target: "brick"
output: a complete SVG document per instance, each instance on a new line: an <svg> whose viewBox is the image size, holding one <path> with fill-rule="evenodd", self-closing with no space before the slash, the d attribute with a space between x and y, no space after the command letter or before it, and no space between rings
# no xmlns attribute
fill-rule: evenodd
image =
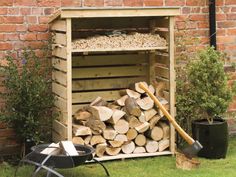
<svg viewBox="0 0 236 177"><path fill-rule="evenodd" d="M217 22L217 27L220 28L231 28L236 26L236 22L234 21L219 21L221 22Z"/></svg>
<svg viewBox="0 0 236 177"><path fill-rule="evenodd" d="M201 10L202 13L209 13L209 8L207 7L202 7Z"/></svg>
<svg viewBox="0 0 236 177"><path fill-rule="evenodd" d="M115 0L117 1L111 0L104 0L104 6L122 6L123 4L123 0Z"/></svg>
<svg viewBox="0 0 236 177"><path fill-rule="evenodd" d="M143 0L144 6L163 6L163 2L164 4L163 0ZM140 2L142 2L141 0ZM141 3L140 5L142 5Z"/></svg>
<svg viewBox="0 0 236 177"><path fill-rule="evenodd" d="M0 2L0 6L12 6L13 4L13 0L1 0Z"/></svg>
<svg viewBox="0 0 236 177"><path fill-rule="evenodd" d="M143 6L143 1L141 0L132 0L134 1L127 0L123 0L123 5L126 6Z"/></svg>
<svg viewBox="0 0 236 177"><path fill-rule="evenodd" d="M48 25L44 24L39 24L35 25L29 25L28 30L32 32L44 32L48 31Z"/></svg>
<svg viewBox="0 0 236 177"><path fill-rule="evenodd" d="M182 14L189 14L191 10L190 7L183 7L182 10Z"/></svg>
<svg viewBox="0 0 236 177"><path fill-rule="evenodd" d="M27 16L26 18L26 22L29 24L36 24L38 21L37 16Z"/></svg>
<svg viewBox="0 0 236 177"><path fill-rule="evenodd" d="M104 6L104 0L84 0L84 6L96 7L97 6Z"/></svg>
<svg viewBox="0 0 236 177"><path fill-rule="evenodd" d="M13 48L12 43L3 42L3 44L1 41L0 46L0 50L11 50Z"/></svg>
<svg viewBox="0 0 236 177"><path fill-rule="evenodd" d="M39 16L38 19L39 24L48 24L49 20L49 16Z"/></svg>
<svg viewBox="0 0 236 177"><path fill-rule="evenodd" d="M236 5L236 1L234 0L225 0L225 5Z"/></svg>
<svg viewBox="0 0 236 177"><path fill-rule="evenodd" d="M53 8L45 8L44 11L44 15L50 15L54 13L55 9Z"/></svg>
<svg viewBox="0 0 236 177"><path fill-rule="evenodd" d="M181 0L165 0L165 5L168 6L184 6L185 5L185 1Z"/></svg>
<svg viewBox="0 0 236 177"><path fill-rule="evenodd" d="M33 49L42 49L42 47L46 44L44 42L40 41L28 41L30 42L27 41L25 42L24 43L24 47L29 47Z"/></svg>
<svg viewBox="0 0 236 177"><path fill-rule="evenodd" d="M236 12L236 7L232 7L231 10L231 12Z"/></svg>
<svg viewBox="0 0 236 177"><path fill-rule="evenodd" d="M0 8L0 15L6 15L8 10L7 8Z"/></svg>
<svg viewBox="0 0 236 177"><path fill-rule="evenodd" d="M37 40L48 40L50 35L49 33L38 33L37 36Z"/></svg>
<svg viewBox="0 0 236 177"><path fill-rule="evenodd" d="M227 20L236 20L236 14L227 14Z"/></svg>
<svg viewBox="0 0 236 177"><path fill-rule="evenodd" d="M24 32L27 31L28 27L27 25L16 25L16 31L20 32Z"/></svg>
<svg viewBox="0 0 236 177"><path fill-rule="evenodd" d="M236 39L230 36L217 36L217 42L223 44L230 44L235 43Z"/></svg>
<svg viewBox="0 0 236 177"><path fill-rule="evenodd" d="M219 13L229 13L231 9L229 8L231 7L227 7L223 6L225 7L216 7L216 12Z"/></svg>
<svg viewBox="0 0 236 177"><path fill-rule="evenodd" d="M43 11L44 13L43 9L44 8L32 8L32 15L43 15Z"/></svg>
<svg viewBox="0 0 236 177"><path fill-rule="evenodd" d="M25 34L20 34L20 40L28 41L32 41L36 40L36 34L34 33L29 33Z"/></svg>
<svg viewBox="0 0 236 177"><path fill-rule="evenodd" d="M227 29L227 35L236 35L236 29Z"/></svg>
<svg viewBox="0 0 236 177"><path fill-rule="evenodd" d="M226 19L226 15L224 14L216 14L216 21L224 21Z"/></svg>
<svg viewBox="0 0 236 177"><path fill-rule="evenodd" d="M23 15L31 15L31 8L20 8L20 14Z"/></svg>
<svg viewBox="0 0 236 177"><path fill-rule="evenodd" d="M216 5L217 6L223 6L224 4L224 0L217 0L215 1Z"/></svg>
<svg viewBox="0 0 236 177"><path fill-rule="evenodd" d="M16 30L16 25L2 24L0 24L0 32L15 32Z"/></svg>
<svg viewBox="0 0 236 177"><path fill-rule="evenodd" d="M6 40L4 38L4 34L2 33L0 33L0 41Z"/></svg>
<svg viewBox="0 0 236 177"><path fill-rule="evenodd" d="M18 6L17 8L8 8L8 15L19 15L20 10L19 10Z"/></svg>
<svg viewBox="0 0 236 177"><path fill-rule="evenodd" d="M15 33L8 33L4 35L5 42L6 41L14 41L19 40L19 34Z"/></svg>
<svg viewBox="0 0 236 177"><path fill-rule="evenodd" d="M206 4L205 0L187 0L186 3L187 6L204 6Z"/></svg>
<svg viewBox="0 0 236 177"><path fill-rule="evenodd" d="M22 24L24 21L24 17L20 16L6 16L8 17L4 17L4 23L13 24Z"/></svg>
<svg viewBox="0 0 236 177"><path fill-rule="evenodd" d="M200 7L192 7L191 9L191 13L200 13L201 9Z"/></svg>
<svg viewBox="0 0 236 177"><path fill-rule="evenodd" d="M202 15L198 14L200 15L190 15L189 18L191 21L206 21L207 19L207 15Z"/></svg>
<svg viewBox="0 0 236 177"><path fill-rule="evenodd" d="M37 1L35 0L15 0L14 3L15 6L36 6L37 5Z"/></svg>
<svg viewBox="0 0 236 177"><path fill-rule="evenodd" d="M197 23L198 28L209 28L209 23L207 22L198 22L198 25Z"/></svg>
<svg viewBox="0 0 236 177"><path fill-rule="evenodd" d="M74 7L81 7L82 5L82 4L81 0L63 0L65 1L61 1L61 5L62 7L65 6L71 7L69 6Z"/></svg>
<svg viewBox="0 0 236 177"><path fill-rule="evenodd" d="M61 1L57 0L37 0L37 6L44 7L60 7L61 5Z"/></svg>
<svg viewBox="0 0 236 177"><path fill-rule="evenodd" d="M217 36L225 36L226 34L226 30L224 29L217 29Z"/></svg>

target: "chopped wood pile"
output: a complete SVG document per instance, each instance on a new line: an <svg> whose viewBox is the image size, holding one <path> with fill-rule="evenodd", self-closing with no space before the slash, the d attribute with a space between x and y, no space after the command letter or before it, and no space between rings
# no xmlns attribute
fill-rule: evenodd
<svg viewBox="0 0 236 177"><path fill-rule="evenodd" d="M106 102L102 97L98 97L89 105L79 110L74 114L73 133L73 143L78 144L90 145L96 149L96 156L101 157L105 155L117 155L120 153L128 154L135 153L148 153L161 152L165 150L169 147L169 134L170 128L168 123L161 119L163 115L161 111L156 108L153 101L143 90L139 88L139 83L132 84L129 89L121 90L120 92L121 96L117 101L110 103ZM151 85L149 86L145 83L149 88L153 92L166 108L168 108L168 101L159 95L162 90L160 85L164 86L164 83L159 83L157 88Z"/></svg>
<svg viewBox="0 0 236 177"><path fill-rule="evenodd" d="M161 47L166 47L167 43L165 39L161 37L160 36L159 34L143 33L139 33L135 32L135 33L128 34L124 34L108 35L99 35L91 37L84 39L78 39L73 41L72 43L72 47L74 50L79 49L79 50L104 49L123 48L123 49L130 48L140 48Z"/></svg>

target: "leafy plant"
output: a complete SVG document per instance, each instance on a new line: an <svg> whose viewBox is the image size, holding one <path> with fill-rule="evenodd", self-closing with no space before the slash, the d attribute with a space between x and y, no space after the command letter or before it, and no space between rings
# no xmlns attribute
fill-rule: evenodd
<svg viewBox="0 0 236 177"><path fill-rule="evenodd" d="M9 54L6 58L7 62L7 65L1 66L5 79L3 83L6 89L6 93L0 95L5 99L5 106L2 110L0 114L0 119L7 123L15 129L16 134L23 142L27 140L38 142L45 139L50 131L44 131L51 126L52 118L51 109L53 105L54 98L51 92L51 79L49 78L50 74L50 65L48 64L42 65L42 59L37 56L33 50L27 50L25 49L22 53L21 57L17 60ZM47 55L44 57L47 58Z"/></svg>
<svg viewBox="0 0 236 177"><path fill-rule="evenodd" d="M212 47L208 47L200 52L197 56L196 60L191 61L188 66L188 70L187 72L189 84L189 93L191 96L191 100L194 100L194 104L193 109L197 115L208 120L209 123L212 123L215 116L218 116L226 112L227 109L232 98L232 92L227 83L227 76L225 72L224 73L224 68L222 59L223 55Z"/></svg>

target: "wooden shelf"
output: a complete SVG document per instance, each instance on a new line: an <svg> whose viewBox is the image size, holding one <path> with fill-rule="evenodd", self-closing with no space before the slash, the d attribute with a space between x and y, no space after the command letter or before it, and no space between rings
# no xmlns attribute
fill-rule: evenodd
<svg viewBox="0 0 236 177"><path fill-rule="evenodd" d="M90 52L88 53L92 52L91 53L95 52L93 53L98 52L124 52L128 51L126 52L139 51L147 51L162 50L166 50L169 48L167 47L151 47L149 48L113 48L97 49L86 49L88 50L84 49L86 50L74 49L73 48L72 53L85 53Z"/></svg>

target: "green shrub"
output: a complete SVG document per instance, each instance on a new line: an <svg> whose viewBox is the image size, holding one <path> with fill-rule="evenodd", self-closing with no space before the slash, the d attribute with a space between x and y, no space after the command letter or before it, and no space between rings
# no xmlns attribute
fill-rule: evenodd
<svg viewBox="0 0 236 177"><path fill-rule="evenodd" d="M4 84L7 93L1 94L5 101L5 107L2 109L0 119L8 124L14 128L18 137L23 141L29 140L31 141L38 142L45 139L50 133L50 129L52 120L51 109L53 105L54 98L51 92L50 65L41 63L44 60L36 56L35 52L31 50L24 50L22 54L20 59L16 59L9 54L6 58L8 64L5 66L1 66L2 71L5 77ZM48 57L46 55L44 59Z"/></svg>

